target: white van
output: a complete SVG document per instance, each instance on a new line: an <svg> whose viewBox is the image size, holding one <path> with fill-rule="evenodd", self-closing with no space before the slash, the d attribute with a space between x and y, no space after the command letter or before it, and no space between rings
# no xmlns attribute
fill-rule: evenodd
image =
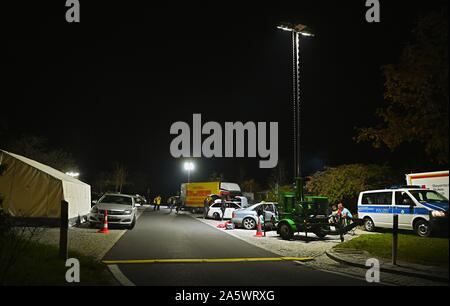
<svg viewBox="0 0 450 306"><path fill-rule="evenodd" d="M448 230L448 211L449 203L448 199L436 191L415 186L407 186L396 188L361 192L358 201L358 217L364 220L364 227L366 231L373 231L376 227L385 228L393 228L393 215L398 213L399 219L399 229L414 230L419 236L426 237L430 235L432 231L436 231L442 228Z"/></svg>

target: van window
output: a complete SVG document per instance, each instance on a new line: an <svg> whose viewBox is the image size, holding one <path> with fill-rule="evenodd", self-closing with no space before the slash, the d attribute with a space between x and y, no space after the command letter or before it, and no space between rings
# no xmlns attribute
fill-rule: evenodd
<svg viewBox="0 0 450 306"><path fill-rule="evenodd" d="M395 204L397 205L401 205L406 206L404 205L410 206L414 205L414 202L409 195L405 192L396 192L395 195Z"/></svg>
<svg viewBox="0 0 450 306"><path fill-rule="evenodd" d="M392 203L392 192L381 192L379 193L367 193L363 194L362 200L362 204L365 205L391 205Z"/></svg>
<svg viewBox="0 0 450 306"><path fill-rule="evenodd" d="M431 190L415 190L410 192L416 199L418 201L421 203L430 202L448 202L448 200L443 196L435 191Z"/></svg>

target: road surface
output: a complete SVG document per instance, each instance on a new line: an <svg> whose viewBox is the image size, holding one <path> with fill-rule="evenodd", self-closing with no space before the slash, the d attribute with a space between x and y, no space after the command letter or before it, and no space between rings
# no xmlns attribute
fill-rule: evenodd
<svg viewBox="0 0 450 306"><path fill-rule="evenodd" d="M111 250L105 255L104 260L121 261L117 265L123 275L135 285L182 286L289 286L316 285L368 285L365 281L337 274L312 269L291 261L235 262L195 263L181 263L177 262L165 263L152 263L128 264L127 260L182 259L224 259L228 260L242 258L278 258L278 255L256 247L203 223L190 215L184 213L176 214L165 209L155 212L149 207L141 216L133 230L127 231Z"/></svg>

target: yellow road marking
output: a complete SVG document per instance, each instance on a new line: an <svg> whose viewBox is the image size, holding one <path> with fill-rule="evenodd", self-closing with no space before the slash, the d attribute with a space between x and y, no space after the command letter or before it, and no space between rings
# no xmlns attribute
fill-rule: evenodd
<svg viewBox="0 0 450 306"><path fill-rule="evenodd" d="M154 264L177 263L224 263L247 262L264 262L287 261L302 261L302 262L314 260L314 258L310 257L275 257L271 258L228 258L206 259L160 259L138 260L105 260L101 262L108 265L117 264Z"/></svg>

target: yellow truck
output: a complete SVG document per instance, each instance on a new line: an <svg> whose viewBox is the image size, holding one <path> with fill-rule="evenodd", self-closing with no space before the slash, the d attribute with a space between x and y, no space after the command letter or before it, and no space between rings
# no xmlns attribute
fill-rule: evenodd
<svg viewBox="0 0 450 306"><path fill-rule="evenodd" d="M231 197L242 196L241 190L238 184L234 183L221 182L217 181L215 182L203 182L185 183L181 185L180 199L183 209L191 211L194 213L201 211L203 211L204 206L204 202L207 197L213 197L220 198L221 192L225 192L229 193Z"/></svg>

